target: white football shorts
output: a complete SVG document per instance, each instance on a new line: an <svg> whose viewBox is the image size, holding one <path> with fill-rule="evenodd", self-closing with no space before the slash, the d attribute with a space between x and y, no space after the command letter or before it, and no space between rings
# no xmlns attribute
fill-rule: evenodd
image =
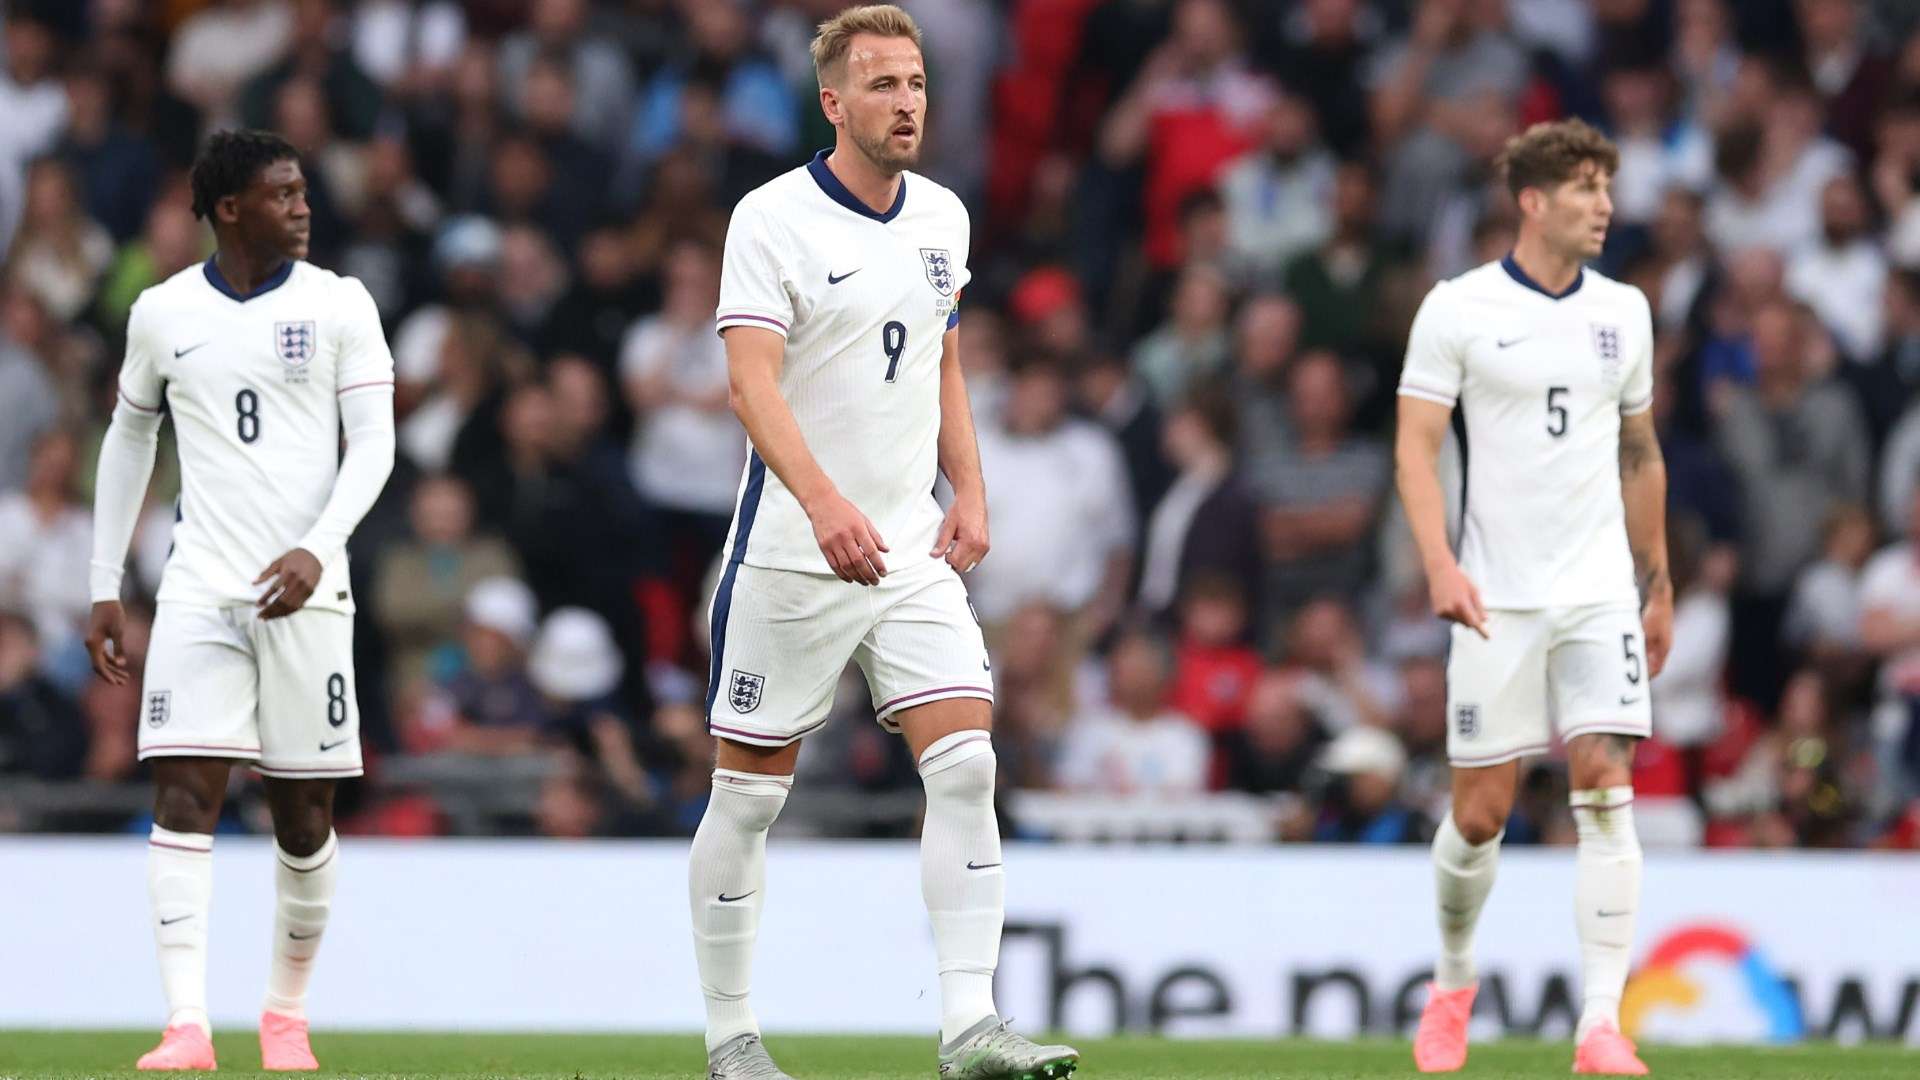
<svg viewBox="0 0 1920 1080"><path fill-rule="evenodd" d="M879 724L896 733L895 712L942 699L969 697L993 700L991 673L982 632L959 575L941 559L911 556L873 587L843 582L833 575L729 564L709 608L712 655L707 707L710 730L718 737L759 746L786 746L825 724L838 678L851 658L866 675Z"/></svg>
<svg viewBox="0 0 1920 1080"><path fill-rule="evenodd" d="M167 602L159 604L146 662L138 744L139 759L183 755L251 760L262 775L297 779L354 777L363 773L353 663L353 616L339 612L305 609L279 619L262 621L251 606L218 607Z"/></svg>
<svg viewBox="0 0 1920 1080"><path fill-rule="evenodd" d="M1647 738L1652 731L1644 637L1639 611L1634 604L1599 604L1530 610L1489 610L1487 640L1465 625L1453 626L1448 667L1448 755L1456 767L1486 767L1547 751L1555 731L1563 741L1585 734L1614 733Z"/></svg>

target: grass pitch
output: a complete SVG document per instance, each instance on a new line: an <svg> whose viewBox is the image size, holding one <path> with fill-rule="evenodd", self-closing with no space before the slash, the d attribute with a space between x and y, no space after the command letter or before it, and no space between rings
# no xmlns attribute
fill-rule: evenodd
<svg viewBox="0 0 1920 1080"><path fill-rule="evenodd" d="M379 1078L522 1077L540 1080L705 1080L700 1037L318 1033L313 1041L325 1075ZM1076 1080L1336 1080L1416 1077L1406 1042L1190 1041L1129 1038L1079 1041L1084 1057ZM1920 1051L1884 1046L1846 1048L1817 1044L1779 1049L1649 1047L1643 1055L1659 1080L1910 1080L1920 1076ZM138 1076L132 1062L156 1041L157 1033L0 1031L0 1079ZM934 1077L932 1038L773 1036L767 1042L782 1067L801 1080L871 1080ZM1474 1047L1462 1077L1489 1080L1568 1076L1570 1044L1509 1042ZM250 1031L217 1035L220 1077L284 1075L259 1073L257 1041Z"/></svg>

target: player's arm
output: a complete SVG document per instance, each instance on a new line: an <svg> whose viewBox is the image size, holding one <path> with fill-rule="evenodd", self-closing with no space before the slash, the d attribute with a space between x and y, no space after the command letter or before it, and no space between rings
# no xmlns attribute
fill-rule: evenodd
<svg viewBox="0 0 1920 1080"><path fill-rule="evenodd" d="M959 331L957 327L943 334L940 397L941 419L938 442L939 466L955 494L930 555L944 558L958 572L969 572L984 558L989 548L986 500L976 434L959 357Z"/></svg>
<svg viewBox="0 0 1920 1080"><path fill-rule="evenodd" d="M785 338L775 331L734 324L723 329L729 376L729 401L759 456L797 499L814 527L817 542L834 573L844 581L875 585L887 571L881 554L889 550L870 520L838 491L810 450L777 384L784 360Z"/></svg>
<svg viewBox="0 0 1920 1080"><path fill-rule="evenodd" d="M1458 565L1446 536L1445 494L1438 475L1438 458L1451 422L1452 407L1404 393L1398 397L1398 416L1395 449L1396 484L1427 579L1433 611L1439 617L1467 625L1486 637L1486 613L1475 585Z"/></svg>
<svg viewBox="0 0 1920 1080"><path fill-rule="evenodd" d="M1649 670L1655 676L1663 669L1672 641L1673 595L1669 570L1665 515L1666 471L1653 420L1651 408L1621 418L1619 442L1619 465L1627 534L1643 606L1643 620Z"/></svg>
<svg viewBox="0 0 1920 1080"><path fill-rule="evenodd" d="M336 375L336 396L346 445L329 498L315 522L293 548L264 569L254 584L268 584L258 603L261 619L275 619L298 611L312 595L326 566L344 552L348 538L376 501L392 471L395 456L394 385L393 363L372 298L356 280L343 281L340 302L344 309L341 356Z"/></svg>
<svg viewBox="0 0 1920 1080"><path fill-rule="evenodd" d="M141 305L136 303L129 317L127 351L118 380L116 404L99 452L95 486L93 536L88 583L92 602L86 642L95 672L113 685L123 685L129 677L123 642L124 612L120 601L126 558L154 465L164 388L150 351Z"/></svg>

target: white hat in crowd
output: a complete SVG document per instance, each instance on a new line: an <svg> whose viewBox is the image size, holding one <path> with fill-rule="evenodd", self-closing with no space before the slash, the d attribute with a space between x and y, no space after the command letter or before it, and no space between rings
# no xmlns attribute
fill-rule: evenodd
<svg viewBox="0 0 1920 1080"><path fill-rule="evenodd" d="M1356 725L1336 737L1326 748L1321 757L1321 767L1329 772L1342 775L1377 774L1397 776L1403 771L1406 761L1405 753L1398 739L1392 734L1379 728L1366 725Z"/></svg>
<svg viewBox="0 0 1920 1080"><path fill-rule="evenodd" d="M547 618L529 659L528 670L535 687L549 697L565 701L580 701L601 698L616 690L624 674L624 660L606 621L594 612L576 606L556 610Z"/></svg>
<svg viewBox="0 0 1920 1080"><path fill-rule="evenodd" d="M523 649L531 641L537 626L538 608L536 597L527 585L513 577L497 576L480 580L468 592L465 602L465 617L470 623L502 633Z"/></svg>

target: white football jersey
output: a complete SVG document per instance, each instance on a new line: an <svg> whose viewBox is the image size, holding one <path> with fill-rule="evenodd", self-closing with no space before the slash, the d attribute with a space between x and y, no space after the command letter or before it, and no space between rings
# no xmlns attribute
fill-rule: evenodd
<svg viewBox="0 0 1920 1080"><path fill-rule="evenodd" d="M1526 609L1614 602L1638 602L1619 479L1618 447L1621 417L1646 411L1653 401L1652 330L1649 303L1638 289L1584 269L1565 293L1556 296L1535 284L1509 256L1434 286L1414 319L1398 393L1461 409L1466 476L1459 560L1489 608Z"/></svg>
<svg viewBox="0 0 1920 1080"><path fill-rule="evenodd" d="M393 364L374 303L362 283L297 260L244 297L234 292L208 259L142 292L132 309L118 393L133 408L156 412L165 406L173 418L182 478L173 549L163 573L158 600L218 606L254 603L266 586L252 584L265 567L295 546L317 522L334 487L341 451L340 395L392 387ZM352 612L345 552L328 561L307 608Z"/></svg>
<svg viewBox="0 0 1920 1080"><path fill-rule="evenodd" d="M809 449L841 494L867 515L897 559L930 549L943 517L933 493L938 465L940 366L944 334L957 323L957 300L968 279L969 215L955 193L919 175L904 172L894 206L879 214L860 202L828 169L825 153L747 194L735 208L726 240L716 327L752 326L775 331L787 339L779 386ZM776 569L831 573L799 502L754 452L745 468L728 550L735 561Z"/></svg>

